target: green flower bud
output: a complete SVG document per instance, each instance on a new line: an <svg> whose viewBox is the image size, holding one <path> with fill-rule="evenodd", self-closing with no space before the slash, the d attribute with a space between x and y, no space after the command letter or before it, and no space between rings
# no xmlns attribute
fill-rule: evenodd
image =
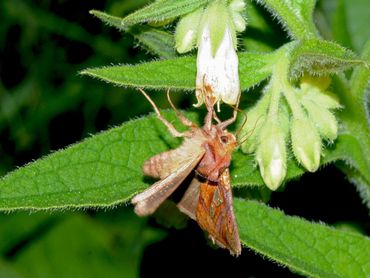
<svg viewBox="0 0 370 278"><path fill-rule="evenodd" d="M301 95L302 101L310 100L314 102L318 105L324 108L329 109L335 109L342 108L336 95L324 90L326 90L329 87L331 81L329 77L316 77L304 76L301 81L300 87L302 93Z"/></svg>
<svg viewBox="0 0 370 278"><path fill-rule="evenodd" d="M342 107L339 102L337 96L329 92L322 92L320 91L316 88L315 88L303 93L305 94L302 97L302 102L311 101L315 103L317 105L325 109L338 109Z"/></svg>
<svg viewBox="0 0 370 278"><path fill-rule="evenodd" d="M335 140L337 136L338 132L338 124L334 115L327 109L317 105L312 101L303 101L302 104L306 110L308 114L309 118L310 118L317 128L320 134L323 138L327 139L331 142Z"/></svg>
<svg viewBox="0 0 370 278"><path fill-rule="evenodd" d="M248 122L251 124L243 130L241 139L246 141L241 144L241 150L246 153L252 153L256 150L259 143L259 136L261 129L266 119L267 118L263 115L256 112L258 111L252 110L248 113Z"/></svg>
<svg viewBox="0 0 370 278"><path fill-rule="evenodd" d="M267 108L270 100L270 94L265 94L259 102L251 109L247 113L247 122L242 128L240 139L244 141L241 146L241 150L246 153L253 153L256 149L259 142L259 136L261 129L265 123L266 115Z"/></svg>
<svg viewBox="0 0 370 278"><path fill-rule="evenodd" d="M246 4L244 0L234 0L230 3L229 7L232 11L236 12L240 12L244 11Z"/></svg>
<svg viewBox="0 0 370 278"><path fill-rule="evenodd" d="M231 15L232 21L236 31L241 32L243 32L246 28L246 22L245 20L240 13L236 12L231 12Z"/></svg>
<svg viewBox="0 0 370 278"><path fill-rule="evenodd" d="M320 164L321 146L321 139L317 130L313 123L307 118L295 118L292 123L291 130L291 136L292 148L295 156L299 163L303 165L307 170L311 172L315 172L318 168Z"/></svg>
<svg viewBox="0 0 370 278"><path fill-rule="evenodd" d="M257 149L256 154L256 159L258 163L260 170L261 175L264 181L268 188L272 190L276 190L282 183L286 175L287 165L287 155L285 137L284 132L276 123L266 122L261 132L260 137L260 142Z"/></svg>
<svg viewBox="0 0 370 278"><path fill-rule="evenodd" d="M188 14L182 18L180 20L177 25L175 35L176 48L179 53L184 53L189 51L193 49L196 45L198 33L198 30L203 13L203 9L198 9L193 12Z"/></svg>

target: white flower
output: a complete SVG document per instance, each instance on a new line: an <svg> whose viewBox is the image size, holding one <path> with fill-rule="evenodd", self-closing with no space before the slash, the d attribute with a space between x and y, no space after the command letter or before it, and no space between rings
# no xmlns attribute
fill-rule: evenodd
<svg viewBox="0 0 370 278"><path fill-rule="evenodd" d="M197 69L196 84L197 90L196 94L198 101L196 106L200 106L204 102L204 98L202 88L210 88L211 92L215 99L215 102L219 105L221 101L231 105L235 105L238 101L240 94L240 88L238 68L238 58L234 46L232 34L229 26L226 25L223 38L214 56L212 53L212 47L209 26L205 25L202 31L201 37L199 41L197 59Z"/></svg>

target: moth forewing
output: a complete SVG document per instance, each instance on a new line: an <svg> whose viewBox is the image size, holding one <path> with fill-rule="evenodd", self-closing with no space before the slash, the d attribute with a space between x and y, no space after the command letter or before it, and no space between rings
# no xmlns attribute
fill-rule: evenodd
<svg viewBox="0 0 370 278"><path fill-rule="evenodd" d="M131 201L135 206L135 212L140 216L144 216L152 214L176 189L185 179L188 176L198 163L202 156L201 152L198 156L195 156L187 162L182 164L178 169L165 178L155 183L150 187L141 193L135 196Z"/></svg>
<svg viewBox="0 0 370 278"><path fill-rule="evenodd" d="M144 174L151 177L163 179L170 175L170 174L174 172L184 164L196 157L202 156L204 152L204 148L202 146L204 138L196 129L193 129L192 136L184 139L184 141L181 146L173 150L161 153L152 157L144 162L143 169Z"/></svg>

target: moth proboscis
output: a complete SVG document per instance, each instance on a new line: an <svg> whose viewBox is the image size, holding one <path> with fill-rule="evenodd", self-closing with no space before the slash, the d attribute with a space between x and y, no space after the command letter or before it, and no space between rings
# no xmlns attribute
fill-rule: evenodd
<svg viewBox="0 0 370 278"><path fill-rule="evenodd" d="M163 118L159 110L151 99L144 91L140 90L153 107L158 117L174 137L183 137L184 141L181 146L175 149L158 154L146 161L143 166L143 171L145 175L160 179L149 188L135 196L131 201L135 206L135 212L140 216L150 215L176 190L191 173L195 170L195 175L180 201L177 205L180 210L198 223L202 229L208 233L211 240L220 247L228 249L232 255L238 256L241 252L241 245L236 221L233 210L229 168L232 153L237 145L236 137L225 129L236 120L237 109L231 118L223 122L219 120L213 108L212 99L206 94L205 102L208 112L204 120L204 125L201 129L175 108L167 92L169 102L181 122L190 129L185 132L181 133L169 122ZM213 120L217 121L217 124L213 124Z"/></svg>

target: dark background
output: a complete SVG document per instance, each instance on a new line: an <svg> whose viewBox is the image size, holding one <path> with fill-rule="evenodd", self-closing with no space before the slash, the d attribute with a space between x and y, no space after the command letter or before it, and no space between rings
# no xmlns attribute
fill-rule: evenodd
<svg viewBox="0 0 370 278"><path fill-rule="evenodd" d="M0 169L1 175L44 155L79 141L95 133L148 113L152 109L135 90L120 88L77 75L79 71L86 68L121 63L133 64L150 60L157 57L141 49L131 35L121 33L104 25L87 12L91 9L103 10L116 15L123 16L144 5L148 1L107 1L97 0L81 1L41 0L37 1L17 0L5 0L0 3ZM127 277L140 275L144 277L169 276L258 277L275 276L292 277L299 276L245 248L237 260L225 251L211 247L199 227L191 221L179 229L160 224L154 218L140 219L133 214L131 207L120 206L113 210L42 213L17 213L0 215L0 276L11 277ZM281 192L272 193L269 206L281 208L287 214L300 216L313 221L321 221L342 228L369 234L368 213L353 185L348 182L343 174L333 166L328 166L313 174L306 174L298 181L289 182ZM262 29L251 20L249 29L240 37L240 49L272 50L288 40L276 23L266 14L267 29ZM328 29L333 22L328 5L321 0L316 16L318 23L325 35L335 37ZM187 94L175 94L174 101L179 108L188 109L194 101L194 96ZM154 100L162 108L168 107L164 94L152 93ZM244 100L243 107L252 103L260 88L256 88L251 97ZM349 47L357 48L344 39L338 38L341 43ZM261 8L255 8L258 13L265 14ZM336 1L327 1L335 8Z"/></svg>

